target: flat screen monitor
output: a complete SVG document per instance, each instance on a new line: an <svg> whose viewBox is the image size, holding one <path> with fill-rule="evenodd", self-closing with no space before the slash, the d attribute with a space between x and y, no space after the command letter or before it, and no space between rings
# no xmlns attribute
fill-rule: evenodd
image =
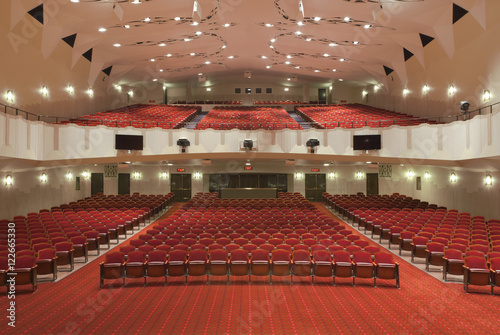
<svg viewBox="0 0 500 335"><path fill-rule="evenodd" d="M380 150L381 148L381 135L354 135L353 138L353 150Z"/></svg>
<svg viewBox="0 0 500 335"><path fill-rule="evenodd" d="M115 143L115 149L118 150L143 150L143 136L141 135L124 135L116 134Z"/></svg>

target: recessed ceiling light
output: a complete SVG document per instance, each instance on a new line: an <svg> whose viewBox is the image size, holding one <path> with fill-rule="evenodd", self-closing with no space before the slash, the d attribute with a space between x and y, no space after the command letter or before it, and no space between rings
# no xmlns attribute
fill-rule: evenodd
<svg viewBox="0 0 500 335"><path fill-rule="evenodd" d="M359 41L353 41L353 44L357 45L358 43L359 45Z"/></svg>
<svg viewBox="0 0 500 335"><path fill-rule="evenodd" d="M163 72L164 70L163 69L159 69L159 72Z"/></svg>
<svg viewBox="0 0 500 335"><path fill-rule="evenodd" d="M152 62L154 62L157 61L153 58L149 60Z"/></svg>
<svg viewBox="0 0 500 335"><path fill-rule="evenodd" d="M314 70L314 72L320 72L320 70L316 70L318 69Z"/></svg>
<svg viewBox="0 0 500 335"><path fill-rule="evenodd" d="M190 25L197 26L199 23L195 21Z"/></svg>
<svg viewBox="0 0 500 335"><path fill-rule="evenodd" d="M250 166L251 164L252 163L248 162L244 164L247 166Z"/></svg>
<svg viewBox="0 0 500 335"><path fill-rule="evenodd" d="M348 22L352 19L349 17L344 17L344 21L347 22Z"/></svg>
<svg viewBox="0 0 500 335"><path fill-rule="evenodd" d="M275 47L271 45L269 47L272 49Z"/></svg>
<svg viewBox="0 0 500 335"><path fill-rule="evenodd" d="M174 20L176 21L178 21L182 18L179 17L175 17Z"/></svg>
<svg viewBox="0 0 500 335"><path fill-rule="evenodd" d="M284 88L284 91L289 91L289 88Z"/></svg>
<svg viewBox="0 0 500 335"><path fill-rule="evenodd" d="M159 79L154 78L152 81L155 82Z"/></svg>
<svg viewBox="0 0 500 335"><path fill-rule="evenodd" d="M314 21L318 22L319 21L321 20L321 17L314 17Z"/></svg>
<svg viewBox="0 0 500 335"><path fill-rule="evenodd" d="M329 54L326 53L322 55L325 57L329 57Z"/></svg>
<svg viewBox="0 0 500 335"><path fill-rule="evenodd" d="M143 21L147 22L151 21L151 18L147 17L143 19L145 20Z"/></svg>
<svg viewBox="0 0 500 335"><path fill-rule="evenodd" d="M162 47L166 46L166 43L162 43L158 44L158 46Z"/></svg>
<svg viewBox="0 0 500 335"><path fill-rule="evenodd" d="M291 55L287 55L286 58L290 59L293 58Z"/></svg>
<svg viewBox="0 0 500 335"><path fill-rule="evenodd" d="M201 31L197 31L195 34L198 36L202 34L202 32Z"/></svg>
<svg viewBox="0 0 500 335"><path fill-rule="evenodd" d="M365 24L364 27L366 29L368 29L372 27L373 26L369 24Z"/></svg>
<svg viewBox="0 0 500 335"><path fill-rule="evenodd" d="M79 0L71 0L72 3L79 3Z"/></svg>
<svg viewBox="0 0 500 335"><path fill-rule="evenodd" d="M301 21L299 21L297 23L299 26L303 26L305 24Z"/></svg>
<svg viewBox="0 0 500 335"><path fill-rule="evenodd" d="M299 66L294 67L297 69L298 69L301 67Z"/></svg>
<svg viewBox="0 0 500 335"><path fill-rule="evenodd" d="M171 163L166 164L169 166L173 166L173 164Z"/></svg>
<svg viewBox="0 0 500 335"><path fill-rule="evenodd" d="M333 72L337 72L337 69L332 69Z"/></svg>
<svg viewBox="0 0 500 335"><path fill-rule="evenodd" d="M235 57L231 55L231 56L226 57L229 59L233 59Z"/></svg>
<svg viewBox="0 0 500 335"><path fill-rule="evenodd" d="M274 43L276 40L274 38L269 41L272 43Z"/></svg>
<svg viewBox="0 0 500 335"><path fill-rule="evenodd" d="M265 67L268 69L270 69L272 67L269 65Z"/></svg>
<svg viewBox="0 0 500 335"><path fill-rule="evenodd" d="M125 27L123 28L129 29L131 26L127 24L123 26Z"/></svg>
<svg viewBox="0 0 500 335"><path fill-rule="evenodd" d="M310 38L306 38L306 41L310 42L312 39Z"/></svg>
<svg viewBox="0 0 500 335"><path fill-rule="evenodd" d="M211 62L209 61L205 61L206 66L207 65L211 64Z"/></svg>
<svg viewBox="0 0 500 335"><path fill-rule="evenodd" d="M166 57L171 57L173 55L169 53L169 54L166 55Z"/></svg>
<svg viewBox="0 0 500 335"><path fill-rule="evenodd" d="M230 27L232 25L230 23L226 23L222 26L226 27Z"/></svg>
<svg viewBox="0 0 500 335"><path fill-rule="evenodd" d="M134 4L141 4L141 1L139 0L135 0L131 3Z"/></svg>
<svg viewBox="0 0 500 335"><path fill-rule="evenodd" d="M341 57L340 62L344 62L345 60L346 59L342 58Z"/></svg>
<svg viewBox="0 0 500 335"><path fill-rule="evenodd" d="M196 55L197 54L193 52L189 54L191 55L192 56Z"/></svg>
<svg viewBox="0 0 500 335"><path fill-rule="evenodd" d="M105 32L108 30L106 28L102 27L97 30L100 32Z"/></svg>
<svg viewBox="0 0 500 335"><path fill-rule="evenodd" d="M329 46L333 47L334 46L338 46L338 44L336 43L330 43Z"/></svg>
<svg viewBox="0 0 500 335"><path fill-rule="evenodd" d="M113 44L114 47L121 47L121 44L117 43Z"/></svg>
<svg viewBox="0 0 500 335"><path fill-rule="evenodd" d="M262 55L261 58L263 59L267 59L267 56Z"/></svg>
<svg viewBox="0 0 500 335"><path fill-rule="evenodd" d="M300 35L303 33L299 31L296 31L295 33L296 35Z"/></svg>
<svg viewBox="0 0 500 335"><path fill-rule="evenodd" d="M338 80L342 82L344 80L342 78L338 79Z"/></svg>
<svg viewBox="0 0 500 335"><path fill-rule="evenodd" d="M199 76L202 76L204 74L202 73L198 73Z"/></svg>
<svg viewBox="0 0 500 335"><path fill-rule="evenodd" d="M273 27L273 24L267 23L264 25L267 27Z"/></svg>
<svg viewBox="0 0 500 335"><path fill-rule="evenodd" d="M191 41L191 39L189 38L184 38L184 41L187 42Z"/></svg>
<svg viewBox="0 0 500 335"><path fill-rule="evenodd" d="M291 79L292 78L287 78L287 81L290 81Z"/></svg>
<svg viewBox="0 0 500 335"><path fill-rule="evenodd" d="M207 91L211 91L211 88L206 88Z"/></svg>
<svg viewBox="0 0 500 335"><path fill-rule="evenodd" d="M323 166L327 167L331 164L328 163L324 163Z"/></svg>
<svg viewBox="0 0 500 335"><path fill-rule="evenodd" d="M290 61L286 61L285 64L289 65L291 62Z"/></svg>
<svg viewBox="0 0 500 335"><path fill-rule="evenodd" d="M225 49L226 47L226 45L224 45L223 44L222 49Z"/></svg>

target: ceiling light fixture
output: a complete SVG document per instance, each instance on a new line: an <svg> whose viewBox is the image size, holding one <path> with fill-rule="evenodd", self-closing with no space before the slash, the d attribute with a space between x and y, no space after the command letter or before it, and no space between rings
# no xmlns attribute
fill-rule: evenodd
<svg viewBox="0 0 500 335"><path fill-rule="evenodd" d="M343 62L346 60L343 58L342 58L338 61Z"/></svg>
<svg viewBox="0 0 500 335"><path fill-rule="evenodd" d="M195 56L197 54L193 52L189 54L192 56Z"/></svg>
<svg viewBox="0 0 500 335"><path fill-rule="evenodd" d="M267 56L263 56L265 55L261 56L262 59L267 59Z"/></svg>
<svg viewBox="0 0 500 335"><path fill-rule="evenodd" d="M287 55L286 58L290 59L293 58L291 55Z"/></svg>
<svg viewBox="0 0 500 335"><path fill-rule="evenodd" d="M486 102L490 100L491 99L491 95L490 91L486 90L483 93L483 101Z"/></svg>
<svg viewBox="0 0 500 335"><path fill-rule="evenodd" d="M349 17L344 17L344 21L347 22L348 22L352 19Z"/></svg>
<svg viewBox="0 0 500 335"><path fill-rule="evenodd" d="M303 33L300 31L296 31L295 33L296 35L300 35Z"/></svg>
<svg viewBox="0 0 500 335"><path fill-rule="evenodd" d="M179 17L175 17L174 20L177 21L181 20L181 18Z"/></svg>
<svg viewBox="0 0 500 335"><path fill-rule="evenodd" d="M366 29L372 28L372 25L369 24L365 24L364 27Z"/></svg>
<svg viewBox="0 0 500 335"><path fill-rule="evenodd" d="M204 74L202 73L198 73L199 76L202 76Z"/></svg>
<svg viewBox="0 0 500 335"><path fill-rule="evenodd" d="M332 72L337 72L337 69L332 69Z"/></svg>
<svg viewBox="0 0 500 335"><path fill-rule="evenodd" d="M163 47L167 46L166 45L166 43L161 43L159 44L158 45L158 46Z"/></svg>
<svg viewBox="0 0 500 335"><path fill-rule="evenodd" d="M44 85L41 89L41 93L43 96L47 96L48 94L48 90L47 86Z"/></svg>
<svg viewBox="0 0 500 335"><path fill-rule="evenodd" d="M139 0L135 0L131 3L134 4L141 4L141 1Z"/></svg>
<svg viewBox="0 0 500 335"><path fill-rule="evenodd" d="M123 26L125 27L123 28L129 29L131 26L127 24Z"/></svg>
<svg viewBox="0 0 500 335"><path fill-rule="evenodd" d="M288 65L292 63L290 61L286 61L286 62L284 63Z"/></svg>
<svg viewBox="0 0 500 335"><path fill-rule="evenodd" d="M155 78L151 81L156 82L159 80Z"/></svg>
<svg viewBox="0 0 500 335"><path fill-rule="evenodd" d="M301 21L299 21L298 20L297 25L302 26L305 24Z"/></svg>
<svg viewBox="0 0 500 335"><path fill-rule="evenodd" d="M321 17L314 17L314 21L318 22L319 21L321 20Z"/></svg>
<svg viewBox="0 0 500 335"><path fill-rule="evenodd" d="M403 90L403 96L404 96L408 95L410 91L406 88L404 89Z"/></svg>
<svg viewBox="0 0 500 335"><path fill-rule="evenodd" d="M329 57L329 54L325 53L324 55L323 53L323 57Z"/></svg>
<svg viewBox="0 0 500 335"><path fill-rule="evenodd" d="M296 69L300 69L300 66L295 66Z"/></svg>
<svg viewBox="0 0 500 335"><path fill-rule="evenodd" d="M147 22L151 21L151 18L147 17L143 19L145 20L143 21Z"/></svg>
<svg viewBox="0 0 500 335"><path fill-rule="evenodd" d="M451 85L448 90L448 95L451 96L455 94L456 93L456 89L454 85Z"/></svg>
<svg viewBox="0 0 500 335"><path fill-rule="evenodd" d="M422 89L423 93L425 94L429 92L430 91L430 87L426 84L425 84Z"/></svg>
<svg viewBox="0 0 500 335"><path fill-rule="evenodd" d="M157 61L153 58L149 60L152 62L154 62Z"/></svg>
<svg viewBox="0 0 500 335"><path fill-rule="evenodd" d="M196 31L198 32L194 32L196 33L194 34L198 36L202 34L202 32L201 31Z"/></svg>
<svg viewBox="0 0 500 335"><path fill-rule="evenodd" d="M329 43L329 45L330 47L337 46L339 45L336 43Z"/></svg>
<svg viewBox="0 0 500 335"><path fill-rule="evenodd" d="M193 39L188 38L184 38L184 41L187 42L191 41Z"/></svg>
<svg viewBox="0 0 500 335"><path fill-rule="evenodd" d="M339 78L338 81L343 82L344 80L345 79Z"/></svg>
<svg viewBox="0 0 500 335"><path fill-rule="evenodd" d="M235 57L231 55L226 58L230 59L233 59Z"/></svg>
<svg viewBox="0 0 500 335"><path fill-rule="evenodd" d="M306 38L306 41L309 42L313 39L310 38Z"/></svg>
<svg viewBox="0 0 500 335"><path fill-rule="evenodd" d="M167 54L166 57L171 57L173 55L171 54Z"/></svg>
<svg viewBox="0 0 500 335"><path fill-rule="evenodd" d="M105 32L108 30L106 28L102 27L97 30L100 32Z"/></svg>
<svg viewBox="0 0 500 335"><path fill-rule="evenodd" d="M92 88L90 88L87 90L87 94L92 97L94 94L94 92Z"/></svg>
<svg viewBox="0 0 500 335"><path fill-rule="evenodd" d="M314 70L314 72L320 72L320 70L316 70L318 69Z"/></svg>
<svg viewBox="0 0 500 335"><path fill-rule="evenodd" d="M273 27L273 24L267 23L264 25L267 27Z"/></svg>
<svg viewBox="0 0 500 335"><path fill-rule="evenodd" d="M273 43L277 40L273 38L273 39L270 40L271 43Z"/></svg>
<svg viewBox="0 0 500 335"><path fill-rule="evenodd" d="M353 41L353 43L354 45L358 45L359 43L359 41Z"/></svg>
<svg viewBox="0 0 500 335"><path fill-rule="evenodd" d="M194 21L193 22L191 25L196 26L199 24L198 22Z"/></svg>
<svg viewBox="0 0 500 335"><path fill-rule="evenodd" d="M268 69L270 69L272 67L269 65L265 67Z"/></svg>
<svg viewBox="0 0 500 335"><path fill-rule="evenodd" d="M211 62L209 61L205 61L206 66L207 65L211 64Z"/></svg>
<svg viewBox="0 0 500 335"><path fill-rule="evenodd" d="M74 87L72 85L68 85L67 90L69 94L73 94L74 92Z"/></svg>
<svg viewBox="0 0 500 335"><path fill-rule="evenodd" d="M224 45L223 44L222 49L225 49L226 47L226 45Z"/></svg>
<svg viewBox="0 0 500 335"><path fill-rule="evenodd" d="M226 23L222 26L226 27L230 27L232 25L230 23Z"/></svg>

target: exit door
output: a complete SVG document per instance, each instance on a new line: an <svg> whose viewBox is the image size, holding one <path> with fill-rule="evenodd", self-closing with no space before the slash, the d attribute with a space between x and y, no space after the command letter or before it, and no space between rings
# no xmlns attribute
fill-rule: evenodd
<svg viewBox="0 0 500 335"><path fill-rule="evenodd" d="M171 192L174 193L174 197L173 202L188 202L191 198L191 174L171 174Z"/></svg>
<svg viewBox="0 0 500 335"><path fill-rule="evenodd" d="M118 175L118 194L123 195L130 195L130 174L128 173L121 173L119 174Z"/></svg>
<svg viewBox="0 0 500 335"><path fill-rule="evenodd" d="M306 199L312 202L321 202L323 198L322 196L326 191L326 174L305 174L305 195Z"/></svg>
<svg viewBox="0 0 500 335"><path fill-rule="evenodd" d="M103 180L104 176L103 173L91 173L91 195L93 195L99 193L103 193Z"/></svg>
<svg viewBox="0 0 500 335"><path fill-rule="evenodd" d="M366 194L369 195L378 195L379 193L378 174L379 173L367 173L366 176Z"/></svg>
<svg viewBox="0 0 500 335"><path fill-rule="evenodd" d="M318 90L318 99L320 104L326 104L327 102L327 98L326 89L322 88L321 88L319 89Z"/></svg>

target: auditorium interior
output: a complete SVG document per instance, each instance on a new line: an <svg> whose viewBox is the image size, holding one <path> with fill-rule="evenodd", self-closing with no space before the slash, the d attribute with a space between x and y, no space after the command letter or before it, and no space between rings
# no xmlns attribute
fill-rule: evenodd
<svg viewBox="0 0 500 335"><path fill-rule="evenodd" d="M286 334L422 334L499 333L500 283L500 141L500 87L499 0L4 0L0 5L0 304L3 315L0 334Z"/></svg>

